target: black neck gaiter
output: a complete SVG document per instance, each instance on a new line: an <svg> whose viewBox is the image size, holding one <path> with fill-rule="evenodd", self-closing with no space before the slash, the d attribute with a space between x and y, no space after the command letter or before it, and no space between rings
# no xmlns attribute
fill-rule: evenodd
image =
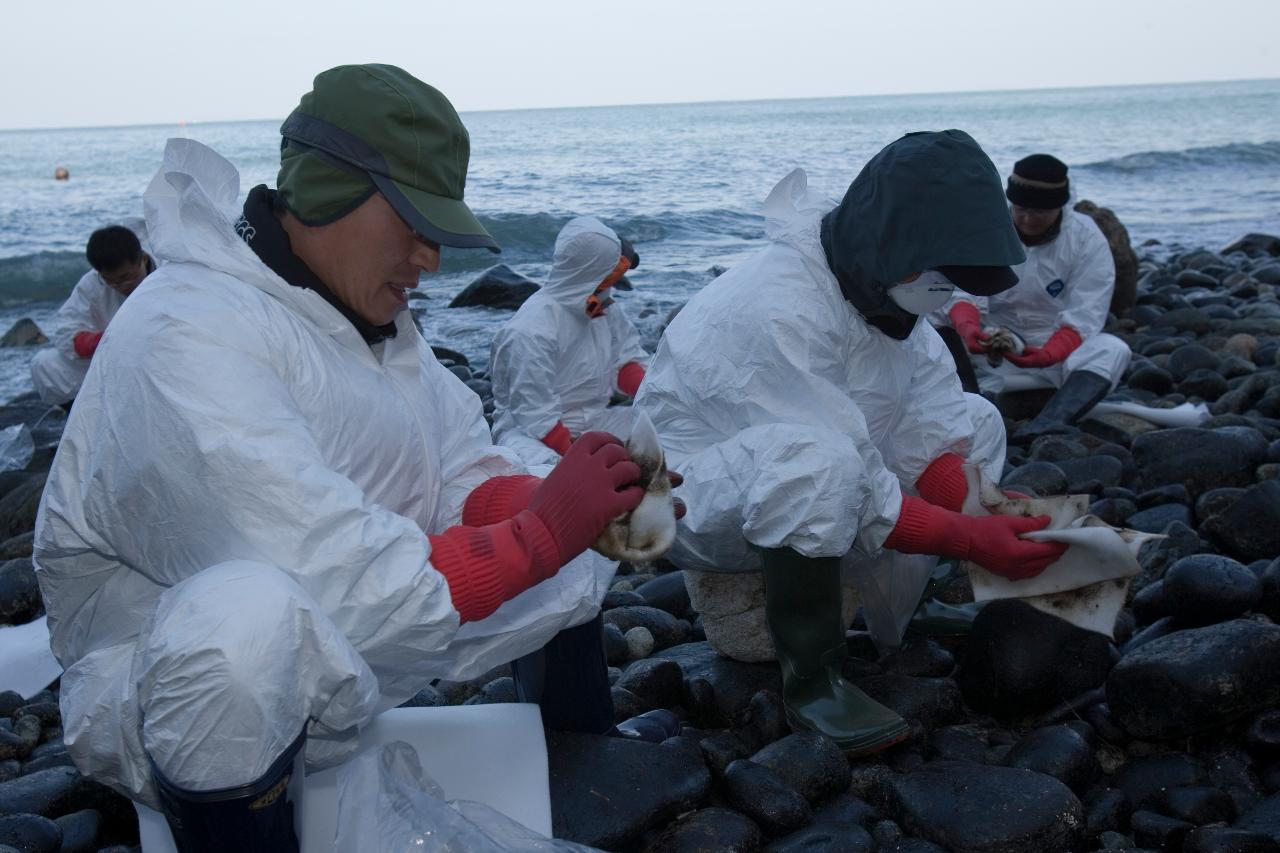
<svg viewBox="0 0 1280 853"><path fill-rule="evenodd" d="M237 232L264 263L290 285L315 291L345 317L370 346L396 336L397 330L394 322L376 326L359 316L337 297L302 260L292 252L288 235L276 216L276 211L282 204L276 192L263 185L258 185L250 191L243 208L243 213L235 226Z"/></svg>
<svg viewBox="0 0 1280 853"><path fill-rule="evenodd" d="M1064 214L1060 211L1057 218L1054 222L1044 233L1034 238L1030 238L1025 235L1019 230L1015 229L1021 242L1027 247L1043 245L1053 241L1059 235L1061 228Z"/></svg>

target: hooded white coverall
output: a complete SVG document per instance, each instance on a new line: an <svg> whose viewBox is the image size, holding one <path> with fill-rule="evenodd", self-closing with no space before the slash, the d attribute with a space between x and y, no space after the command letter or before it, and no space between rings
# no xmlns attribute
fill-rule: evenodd
<svg viewBox="0 0 1280 853"><path fill-rule="evenodd" d="M79 279L66 301L57 312L52 338L53 347L37 353L31 363L32 384L42 400L51 405L59 405L75 398L88 370L90 359L81 357L75 352L74 339L81 332L103 332L124 302L125 297L102 281L98 272L91 269ZM141 220L127 224L142 240L144 252L150 254Z"/></svg>
<svg viewBox="0 0 1280 853"><path fill-rule="evenodd" d="M949 451L981 465L988 476L999 478L1005 455L1004 423L991 403L962 391L946 347L932 327L921 318L907 339L898 341L869 325L842 295L819 240L819 223L836 202L807 189L806 175L798 169L778 184L765 203L766 235L773 243L714 280L688 302L664 333L636 402L652 417L672 468L685 476L681 496L688 505L669 558L682 567L705 571L758 571L756 548L791 548L808 557L842 557L865 565L859 584L867 596L866 572L886 580L894 553L880 550L898 519L902 497L935 458ZM928 567L901 597L914 611ZM895 633L886 626L871 625L884 636Z"/></svg>
<svg viewBox="0 0 1280 853"><path fill-rule="evenodd" d="M515 450L527 465L554 464L560 455L541 441L561 422L575 438L589 429L610 429L605 411L618 385L619 370L632 361L643 365L649 357L633 324L617 302L608 307L603 317L591 318L586 313L586 299L617 265L621 254L620 240L612 230L593 217L577 217L566 224L556 239L552 268L545 285L522 305L493 339L490 366L495 402L494 441Z"/></svg>
<svg viewBox="0 0 1280 853"><path fill-rule="evenodd" d="M1043 346L1059 327L1070 326L1079 334L1083 342L1061 362L1044 368L1022 368L1006 361L992 369L983 355L971 356L983 392L1000 393L1009 377L1016 375L1033 377L1055 387L1061 387L1070 373L1081 369L1107 378L1114 388L1123 376L1132 353L1121 339L1103 332L1115 284L1115 264L1106 239L1094 221L1086 215L1064 207L1060 233L1048 243L1026 247L1027 262L1012 268L1020 280L1012 289L991 297L979 297L957 290L946 311L959 300L975 304L982 316L983 327L1007 327L1018 333L1031 346ZM937 318L942 323L950 323L949 319Z"/></svg>
<svg viewBox="0 0 1280 853"><path fill-rule="evenodd" d="M589 551L484 619L460 626L446 580L432 567L429 535L458 524L466 495L491 476L523 473L512 454L492 444L477 396L437 362L406 311L396 317L398 335L374 350L320 294L287 284L260 261L233 229L239 178L230 163L192 140L172 140L144 199L154 249L168 262L138 287L107 331L68 423L40 508L33 554L49 615L53 651L66 668L60 694L66 745L82 773L156 807L147 755L178 786L204 791L257 780L307 726L307 758L313 766L340 761L354 746L351 735L376 713L404 702L433 678L464 679L542 647L556 632L594 617L616 565Z"/></svg>

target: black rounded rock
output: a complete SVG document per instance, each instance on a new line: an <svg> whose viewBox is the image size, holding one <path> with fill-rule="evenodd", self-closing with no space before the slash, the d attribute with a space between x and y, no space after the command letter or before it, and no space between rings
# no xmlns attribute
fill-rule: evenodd
<svg viewBox="0 0 1280 853"><path fill-rule="evenodd" d="M1139 845L1160 850L1180 850L1185 835L1194 828L1192 824L1149 811L1135 811L1130 819L1130 827L1136 841Z"/></svg>
<svg viewBox="0 0 1280 853"><path fill-rule="evenodd" d="M847 790L851 780L849 765L842 751L828 737L812 732L800 732L788 736L762 749L752 756L752 761L773 771L789 785L812 803L827 796Z"/></svg>
<svg viewBox="0 0 1280 853"><path fill-rule="evenodd" d="M643 848L643 853L732 853L754 853L760 849L763 839L759 828L745 816L725 808L714 807L702 809L689 813L667 827Z"/></svg>
<svg viewBox="0 0 1280 853"><path fill-rule="evenodd" d="M1245 562L1263 559L1272 559L1280 555L1280 480L1267 480L1248 489L1224 511L1207 519L1202 526L1211 539L1227 553Z"/></svg>
<svg viewBox="0 0 1280 853"><path fill-rule="evenodd" d="M1216 370L1220 362L1219 357L1205 347L1198 344L1187 344L1176 349L1169 355L1167 366L1169 371L1175 379L1180 381L1191 375L1198 370Z"/></svg>
<svg viewBox="0 0 1280 853"><path fill-rule="evenodd" d="M810 819L811 811L808 800L784 782L776 773L749 760L737 760L726 768L722 782L728 802L738 811L750 818L768 835L777 836L796 830Z"/></svg>
<svg viewBox="0 0 1280 853"><path fill-rule="evenodd" d="M1183 428L1163 429L1145 433L1134 440L1132 449L1144 489L1179 483L1185 486L1193 497L1210 489L1228 486L1246 487L1253 483L1255 469L1266 457L1267 441L1258 430L1247 427L1223 427L1216 429Z"/></svg>
<svg viewBox="0 0 1280 853"><path fill-rule="evenodd" d="M1092 503L1088 509L1088 514L1096 516L1106 523L1114 527L1124 527L1128 518L1138 511L1134 502L1126 499L1108 498L1103 498Z"/></svg>
<svg viewBox="0 0 1280 853"><path fill-rule="evenodd" d="M1032 850L1059 853L1076 849L1084 834L1084 811L1073 793L1058 780L1028 770L939 761L914 772L885 779L879 795L888 811L907 832L952 850L1015 853Z"/></svg>
<svg viewBox="0 0 1280 853"><path fill-rule="evenodd" d="M511 310L518 309L526 300L540 289L536 282L516 272L505 264L498 264L485 271L462 290L449 304L448 308L473 307L484 307Z"/></svg>
<svg viewBox="0 0 1280 853"><path fill-rule="evenodd" d="M647 708L670 708L680 703L683 689L683 678L681 668L674 661L650 658L635 661L624 672L616 686L626 689L636 695Z"/></svg>
<svg viewBox="0 0 1280 853"><path fill-rule="evenodd" d="M1178 631L1150 642L1124 655L1107 679L1107 696L1114 720L1134 738L1153 740L1183 737L1234 722L1280 703L1280 627L1246 620L1235 620L1201 628Z"/></svg>
<svg viewBox="0 0 1280 853"><path fill-rule="evenodd" d="M1090 744L1072 728L1066 725L1054 725L1032 731L1015 744L1006 756L1005 761L1006 766L1030 770L1056 778L1075 791L1079 791L1097 776L1099 767Z"/></svg>
<svg viewBox="0 0 1280 853"><path fill-rule="evenodd" d="M1183 841L1182 853L1280 853L1280 842L1264 834L1225 826L1201 826L1188 832Z"/></svg>
<svg viewBox="0 0 1280 853"><path fill-rule="evenodd" d="M1134 595L1130 605L1139 625L1148 625L1168 615L1168 611L1164 596L1164 583L1163 579L1147 585Z"/></svg>
<svg viewBox="0 0 1280 853"><path fill-rule="evenodd" d="M691 610L689 595L685 584L683 571L678 570L659 575L637 587L634 591L644 599L647 605L663 610L677 617L685 617Z"/></svg>
<svg viewBox="0 0 1280 853"><path fill-rule="evenodd" d="M975 618L957 680L965 701L974 709L1003 716L1015 716L1042 711L1079 695L1103 683L1112 664L1108 639L1100 634L1082 629L1015 599L990 602Z"/></svg>
<svg viewBox="0 0 1280 853"><path fill-rule="evenodd" d="M895 711L906 720L920 722L926 729L953 722L961 718L963 714L960 694L955 682L948 678L924 678L890 674L882 674L859 679L855 684L877 701Z"/></svg>
<svg viewBox="0 0 1280 853"><path fill-rule="evenodd" d="M1228 381L1216 371L1204 369L1194 371L1184 379L1178 383L1177 388L1178 392L1190 397L1210 402L1215 401L1229 390Z"/></svg>
<svg viewBox="0 0 1280 853"><path fill-rule="evenodd" d="M98 848L97 839L101 822L101 818L98 812L90 809L77 812L58 818L56 822L62 833L62 843L58 853L94 853Z"/></svg>
<svg viewBox="0 0 1280 853"><path fill-rule="evenodd" d="M1174 377L1170 372L1156 366L1150 362L1146 362L1134 370L1126 377L1125 384L1132 388L1149 391L1157 395L1163 396L1173 390L1174 384Z"/></svg>
<svg viewBox="0 0 1280 853"><path fill-rule="evenodd" d="M1235 819L1236 811L1231 796L1215 788L1206 786L1177 786L1165 790L1156 799L1156 809L1162 814L1197 826L1215 823L1229 823Z"/></svg>
<svg viewBox="0 0 1280 853"><path fill-rule="evenodd" d="M1161 753L1132 759L1116 773L1114 782L1124 793L1133 809L1153 807L1166 790L1172 787L1198 785L1206 779L1205 772L1200 762L1193 757L1183 753Z"/></svg>
<svg viewBox="0 0 1280 853"><path fill-rule="evenodd" d="M1091 793L1084 802L1086 817L1087 835L1092 838L1108 831L1119 831L1127 825L1132 808L1127 797L1122 790L1115 788L1104 788Z"/></svg>
<svg viewBox="0 0 1280 853"><path fill-rule="evenodd" d="M1126 526L1132 529L1150 533L1163 533L1171 524L1178 523L1186 525L1191 524L1191 511L1189 507L1182 504L1170 503L1155 506L1132 514L1126 520Z"/></svg>
<svg viewBox="0 0 1280 853"><path fill-rule="evenodd" d="M615 625L624 633L636 627L643 627L649 630L655 641L655 649L662 650L681 643L685 640L688 630L688 623L673 616L665 611L650 606L626 606L607 611L603 614L605 623Z"/></svg>
<svg viewBox="0 0 1280 853"><path fill-rule="evenodd" d="M1195 515L1198 520L1203 521L1228 509L1245 493L1246 489L1237 487L1224 487L1207 491L1198 497L1195 503Z"/></svg>
<svg viewBox="0 0 1280 853"><path fill-rule="evenodd" d="M822 821L768 844L764 853L838 853L884 853L885 848L879 847L869 832L856 824Z"/></svg>
<svg viewBox="0 0 1280 853"><path fill-rule="evenodd" d="M743 716L742 722L738 729L742 736L754 744L757 749L781 739L791 732L785 716L785 706L780 695L772 690L760 690L753 696Z"/></svg>
<svg viewBox="0 0 1280 853"><path fill-rule="evenodd" d="M1164 607L1181 627L1196 627L1216 623L1245 613L1260 601L1262 594L1262 584L1259 578L1245 566L1230 558L1208 554L1199 554L1180 559L1169 568L1162 581Z"/></svg>
<svg viewBox="0 0 1280 853"><path fill-rule="evenodd" d="M6 561L0 564L0 625L19 625L32 621L44 609L38 582L31 559L25 558Z"/></svg>
<svg viewBox="0 0 1280 853"><path fill-rule="evenodd" d="M62 832L57 824L53 820L34 814L14 814L0 818L0 844L8 845L24 853L58 853L62 842Z"/></svg>
<svg viewBox="0 0 1280 853"><path fill-rule="evenodd" d="M1247 736L1249 743L1255 746L1270 749L1280 749L1280 709L1269 709L1263 711L1254 719L1250 725Z"/></svg>
<svg viewBox="0 0 1280 853"><path fill-rule="evenodd" d="M1047 462L1033 461L1017 467L1011 471L1002 480L1002 485L1014 484L1029 487L1041 496L1066 494L1067 488L1067 476L1057 464Z"/></svg>

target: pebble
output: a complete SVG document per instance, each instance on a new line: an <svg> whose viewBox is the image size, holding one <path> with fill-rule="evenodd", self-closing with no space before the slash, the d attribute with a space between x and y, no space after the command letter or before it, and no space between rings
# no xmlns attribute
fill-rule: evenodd
<svg viewBox="0 0 1280 853"><path fill-rule="evenodd" d="M722 783L727 800L735 809L753 820L768 836L782 835L797 829L809 821L811 815L810 802L771 770L748 760L736 760L726 768Z"/></svg>
<svg viewBox="0 0 1280 853"><path fill-rule="evenodd" d="M825 736L811 732L802 732L789 735L765 747L752 756L752 761L771 770L810 802L815 802L823 798L850 789L851 775L847 760L835 743Z"/></svg>
<svg viewBox="0 0 1280 853"><path fill-rule="evenodd" d="M631 660L638 660L647 657L654 649L656 644L653 635L648 628L637 626L627 631L623 636L626 647L626 653ZM616 630L616 626L609 626Z"/></svg>
<svg viewBox="0 0 1280 853"><path fill-rule="evenodd" d="M1056 778L1075 791L1080 791L1098 775L1099 767L1091 746L1077 731L1066 725L1055 725L1032 731L1013 746L1004 759L1007 766L1030 770Z"/></svg>
<svg viewBox="0 0 1280 853"><path fill-rule="evenodd" d="M1259 577L1239 562L1226 557L1208 554L1200 554L1181 558L1169 568L1162 581L1163 606L1181 627L1198 627L1223 621L1244 614L1258 603L1262 596L1262 583Z"/></svg>

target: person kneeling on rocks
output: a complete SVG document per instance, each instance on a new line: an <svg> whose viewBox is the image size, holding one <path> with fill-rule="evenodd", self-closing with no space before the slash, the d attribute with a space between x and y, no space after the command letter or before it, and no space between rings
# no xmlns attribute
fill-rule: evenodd
<svg viewBox="0 0 1280 853"><path fill-rule="evenodd" d="M326 70L284 124L278 191L255 186L234 225L224 212L237 202L239 177L229 162L193 140L173 139L144 199L154 251L168 261L133 296L99 352L67 425L40 507L34 554L56 655L65 668L60 699L67 747L81 772L165 813L180 851L286 851L299 849L286 787L298 751L312 768L338 763L352 754L358 729L437 679L466 679L524 655L539 656L537 689L570 721L602 733L614 723L597 611L617 565L588 550L611 520L641 502L640 470L615 437L597 432L581 436L544 480L526 474L510 452L493 444L477 396L436 360L405 307L422 274L438 270L442 246L498 248L463 200L470 139L444 95L392 65L362 65ZM573 678L552 670L567 645Z"/></svg>
<svg viewBox="0 0 1280 853"><path fill-rule="evenodd" d="M1103 332L1115 283L1115 265L1107 240L1091 217L1067 208L1070 197L1067 165L1047 154L1034 154L1017 162L1007 184L1006 194L1017 233L1026 248L1027 261L1014 269L1020 280L1014 288L986 297L960 293L946 313L969 353L983 391L998 393L1013 374L1029 375L1058 389L1037 417L1018 428L1012 440L1025 443L1041 435L1066 431L1108 394L1121 379L1132 354L1121 339ZM1021 352L1007 351L989 360L993 330L1010 330L1027 346Z"/></svg>
<svg viewBox="0 0 1280 853"><path fill-rule="evenodd" d="M614 393L634 396L643 379L648 353L642 348L638 332L619 304L614 304L609 291L639 259L632 251L629 258L618 236L595 217L577 217L566 224L557 237L552 267L545 285L522 305L493 339L490 371L495 399L494 441L515 450L527 464L553 464L569 447L574 437L600 423Z"/></svg>
<svg viewBox="0 0 1280 853"><path fill-rule="evenodd" d="M30 364L33 384L42 401L53 405L63 405L73 400L79 391L94 355L107 327L125 300L156 267L151 255L145 250L135 231L123 225L111 225L93 232L86 247L86 255L92 269L78 281L70 296L57 312L53 337L54 348L38 352Z"/></svg>
<svg viewBox="0 0 1280 853"><path fill-rule="evenodd" d="M998 477L1006 451L1002 423L993 406L979 396L963 393L947 351L933 328L918 316L940 306L956 285L986 296L1016 281L1009 267L1025 257L1008 219L994 166L967 133L952 131L910 134L881 150L858 175L838 205L808 188L805 174L797 169L774 188L763 208L770 245L720 276L690 300L664 333L636 402L653 418L670 462L681 469L689 507L669 559L694 571L763 571L766 616L782 672L787 717L793 727L820 731L853 755L877 751L908 736L906 722L840 677L847 652L841 610L842 561L868 561L879 573L894 571L894 552L970 559L1008 578L1033 577L1061 554L1061 546L1022 541L1017 535L1044 527L1050 519L960 515L967 488L961 466L967 459Z"/></svg>

